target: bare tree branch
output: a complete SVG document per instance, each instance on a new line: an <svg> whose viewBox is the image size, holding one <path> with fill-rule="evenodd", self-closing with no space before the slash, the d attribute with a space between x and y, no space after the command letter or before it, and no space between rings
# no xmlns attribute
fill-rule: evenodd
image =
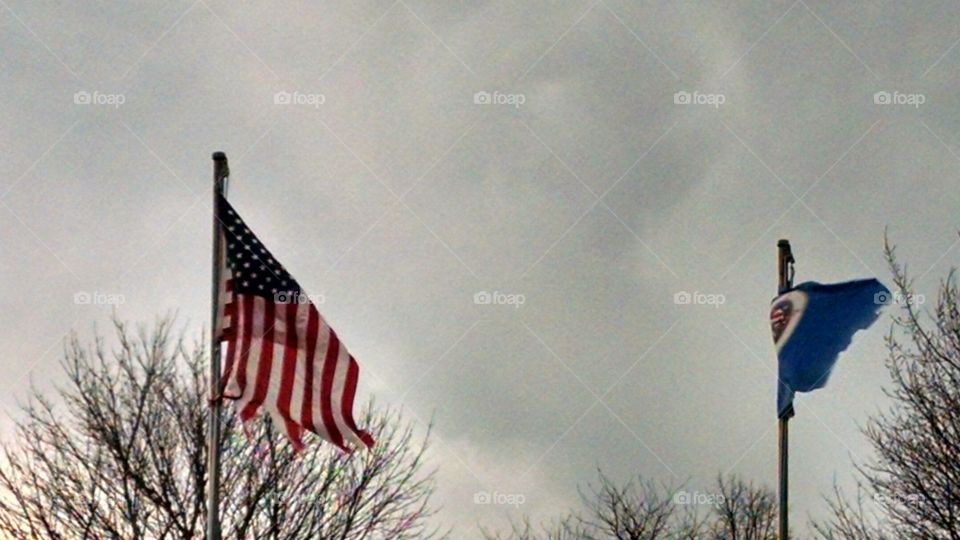
<svg viewBox="0 0 960 540"><path fill-rule="evenodd" d="M204 539L206 520L206 484L207 360L201 338L188 347L167 318L159 321L152 330L140 328L135 332L115 321L116 348L108 352L102 337L87 349L74 337L66 344L63 361L67 381L52 398L35 391L16 424L17 440L3 446L0 468L0 533L9 538L100 539ZM428 436L415 440L413 428L396 411L376 411L370 404L365 409L362 420L378 441L373 450L346 455L317 439L298 455L264 418L253 423L248 437L239 427L229 410L224 415L221 448L223 466L221 511L227 537L266 539L332 538L349 539L378 538L418 539L441 536L428 523L435 475L423 466Z"/></svg>

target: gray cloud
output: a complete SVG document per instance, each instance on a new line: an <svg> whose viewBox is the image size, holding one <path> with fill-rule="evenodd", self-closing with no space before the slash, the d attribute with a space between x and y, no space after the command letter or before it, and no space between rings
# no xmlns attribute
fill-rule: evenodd
<svg viewBox="0 0 960 540"><path fill-rule="evenodd" d="M434 417L438 439L430 458L440 471L440 523L456 526L457 537L473 537L478 521L495 527L526 512L547 519L577 502L576 487L591 480L598 465L616 478L638 473L706 489L715 474L728 469L773 486L776 473L774 360L766 320L767 303L775 291L775 239L791 237L798 257L798 278L831 281L885 272L880 247L887 225L928 296L945 270L956 263L958 136L956 7L946 2L898 6L835 5L823 2L755 2L739 5L603 2L527 3L333 2L320 5L180 1L138 10L123 6L51 6L15 1L0 10L0 155L0 296L4 301L1 373L10 412L30 378L42 386L56 380L62 335L106 324L112 305L75 305L77 291L123 295L120 317L147 320L172 308L198 329L208 318L210 151L225 150L232 161L232 201L309 291L325 294L324 313L362 362L362 394L405 409L421 424ZM794 523L825 511L819 497L834 481L851 481L850 456L867 456L855 424L883 404L882 331L860 336L824 391L800 398L792 430ZM523 493L520 508L473 504L475 492ZM720 307L675 305L672 295L684 291L725 295ZM521 307L474 304L479 290L525 295ZM877 91L924 94L921 107L874 104ZM74 104L78 91L124 95L120 107ZM523 94L522 106L474 104L475 92ZM680 91L724 95L720 106L674 104ZM320 106L274 104L277 91L324 96Z"/></svg>

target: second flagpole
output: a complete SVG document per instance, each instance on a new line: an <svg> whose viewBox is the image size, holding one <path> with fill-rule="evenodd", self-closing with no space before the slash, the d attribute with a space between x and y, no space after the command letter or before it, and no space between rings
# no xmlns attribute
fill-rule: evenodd
<svg viewBox="0 0 960 540"><path fill-rule="evenodd" d="M788 515L788 423L793 414L792 404L788 410L778 418L779 430L779 532L779 540L788 540L789 536ZM782 294L793 286L793 269L794 259L789 241L781 238L778 242L778 294Z"/></svg>
<svg viewBox="0 0 960 540"><path fill-rule="evenodd" d="M220 394L221 350L219 336L217 335L222 256L221 230L217 214L218 200L225 192L229 169L226 155L222 152L215 152L212 157L214 164L213 176L212 259L211 332L209 387L211 398L209 411L208 436L207 535L207 540L221 540L220 505L220 455L221 415L222 402Z"/></svg>

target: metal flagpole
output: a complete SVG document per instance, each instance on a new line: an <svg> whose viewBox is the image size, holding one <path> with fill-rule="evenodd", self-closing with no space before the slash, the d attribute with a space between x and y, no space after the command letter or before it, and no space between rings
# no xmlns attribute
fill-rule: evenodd
<svg viewBox="0 0 960 540"><path fill-rule="evenodd" d="M779 419L779 540L788 540L789 536L788 519L788 422L794 413L792 405ZM778 250L778 275L779 279L778 290L781 294L792 287L794 270L793 265L795 261L791 249L789 241L785 239L780 239L777 244Z"/></svg>
<svg viewBox="0 0 960 540"><path fill-rule="evenodd" d="M224 195L229 171L226 155L222 152L215 152L212 157L214 163L213 186L212 254L212 297L211 312L210 387L211 397L208 427L208 476L207 499L208 518L206 540L221 540L220 507L220 441L222 400L220 394L221 350L219 338L216 334L219 302L222 255L220 228L216 210L218 197Z"/></svg>

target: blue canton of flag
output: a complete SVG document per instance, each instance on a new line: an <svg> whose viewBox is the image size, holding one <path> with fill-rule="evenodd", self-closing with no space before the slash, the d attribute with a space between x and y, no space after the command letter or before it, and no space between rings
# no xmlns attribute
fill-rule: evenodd
<svg viewBox="0 0 960 540"><path fill-rule="evenodd" d="M835 284L801 283L773 300L770 315L773 337L778 356L779 372L777 405L779 417L792 415L794 393L811 391L825 386L839 354L850 345L853 335L859 330L868 328L878 318L880 307L890 302L890 291L876 279L865 279Z"/></svg>

